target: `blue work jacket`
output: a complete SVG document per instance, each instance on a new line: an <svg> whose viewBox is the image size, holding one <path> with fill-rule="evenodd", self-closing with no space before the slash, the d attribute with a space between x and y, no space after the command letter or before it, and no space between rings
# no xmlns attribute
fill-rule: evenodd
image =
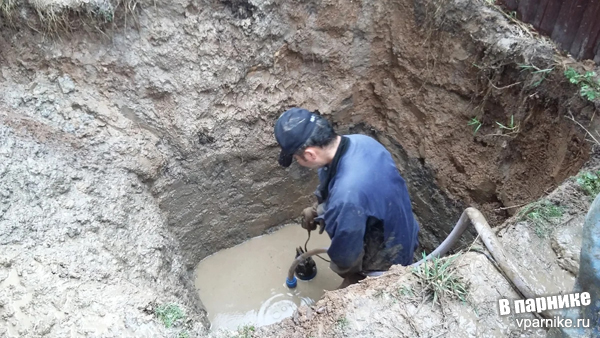
<svg viewBox="0 0 600 338"><path fill-rule="evenodd" d="M332 164L319 169L320 185L315 193L320 203L324 203L324 213L317 218L325 221L325 230L332 239L328 254L332 261L332 269L339 273L378 271L387 270L393 264L410 265L413 261L413 255L417 245L418 224L414 217L408 192L405 182L398 171L391 155L384 146L371 137L357 134L343 136Z"/></svg>

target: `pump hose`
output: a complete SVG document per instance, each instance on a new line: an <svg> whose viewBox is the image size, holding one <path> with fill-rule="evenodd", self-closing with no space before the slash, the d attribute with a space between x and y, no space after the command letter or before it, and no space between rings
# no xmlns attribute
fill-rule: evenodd
<svg viewBox="0 0 600 338"><path fill-rule="evenodd" d="M417 267L430 259L442 256L448 252L458 241L470 222L474 226L487 249L507 277L517 289L524 298L535 298L536 294L533 290L531 281L528 281L514 263L514 259L505 251L484 217L476 208L468 207L462 214L456 225L448 236L439 247L423 259L411 265L413 267ZM314 255L326 253L329 248L323 248L307 251L296 258L293 262L288 272L286 283L290 288L296 287L296 278L294 274L296 268L303 260Z"/></svg>
<svg viewBox="0 0 600 338"><path fill-rule="evenodd" d="M448 252L457 242L470 223L474 226L485 246L504 273L504 274L516 287L521 294L526 298L535 298L535 293L531 287L532 283L525 278L517 266L513 263L514 259L509 254L505 252L501 244L487 222L484 216L476 208L468 207L462 214L459 220L452 231L448 236L436 250L423 259L410 266L416 267L428 260L441 256Z"/></svg>

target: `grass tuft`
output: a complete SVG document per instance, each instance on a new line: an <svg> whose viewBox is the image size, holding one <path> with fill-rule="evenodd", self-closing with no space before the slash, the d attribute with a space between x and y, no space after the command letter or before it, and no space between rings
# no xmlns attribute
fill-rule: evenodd
<svg viewBox="0 0 600 338"><path fill-rule="evenodd" d="M165 325L165 327L169 328L175 325L181 321L186 317L184 312L178 305L174 304L166 304L160 306L156 308L155 313L160 321Z"/></svg>
<svg viewBox="0 0 600 338"><path fill-rule="evenodd" d="M336 325L339 329L343 330L348 327L349 323L349 320L345 317L341 317L336 321Z"/></svg>
<svg viewBox="0 0 600 338"><path fill-rule="evenodd" d="M468 126L472 126L474 130L473 136L474 135L475 135L481 127L483 123L476 117L473 117L467 124Z"/></svg>
<svg viewBox="0 0 600 338"><path fill-rule="evenodd" d="M576 182L585 193L590 196L593 197L597 196L600 192L600 170L595 172L584 172L580 173L576 179Z"/></svg>
<svg viewBox="0 0 600 338"><path fill-rule="evenodd" d="M242 338L251 338L253 335L256 329L255 328L253 325L245 325L243 326L238 328L238 336Z"/></svg>
<svg viewBox="0 0 600 338"><path fill-rule="evenodd" d="M419 284L423 287L423 291L433 296L433 302L441 304L445 299L459 299L464 302L467 300L468 292L467 286L461 277L456 275L456 267L452 264L457 256L442 258L434 258L413 269L412 273L419 278ZM423 259L427 256L423 253Z"/></svg>
<svg viewBox="0 0 600 338"><path fill-rule="evenodd" d="M537 80L532 83L531 86L535 88L539 86L547 77L554 69L554 67L543 69L541 69L531 64L518 64L519 68L523 71L529 71L532 75L537 76Z"/></svg>
<svg viewBox="0 0 600 338"><path fill-rule="evenodd" d="M403 285L402 287L397 290L399 291L397 291L400 296L407 297L414 297L414 293L411 287L409 286Z"/></svg>
<svg viewBox="0 0 600 338"><path fill-rule="evenodd" d="M551 226L555 224L556 220L562 216L564 212L563 208L552 203L546 200L541 200L530 204L521 209L517 215L517 220L526 220L533 225L535 234L540 238L547 238L552 232L552 228Z"/></svg>
<svg viewBox="0 0 600 338"><path fill-rule="evenodd" d="M511 115L510 120L506 125L496 121L496 123L499 127L500 129L500 133L496 134L492 134L490 135L502 136L506 136L511 135L518 134L520 130L520 126L519 123L515 123L514 119L514 115Z"/></svg>

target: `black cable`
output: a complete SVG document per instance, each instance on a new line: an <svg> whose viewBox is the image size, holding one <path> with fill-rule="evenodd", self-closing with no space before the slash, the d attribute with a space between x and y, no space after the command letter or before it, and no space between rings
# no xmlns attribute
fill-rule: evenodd
<svg viewBox="0 0 600 338"><path fill-rule="evenodd" d="M304 248L305 252L309 251L307 249L307 245L310 239L311 231L308 231L308 237L305 243ZM329 263L331 261L324 258L319 255L315 255L324 261Z"/></svg>
<svg viewBox="0 0 600 338"><path fill-rule="evenodd" d="M484 255L488 260L505 279L511 286L514 290L515 290L520 294L522 298L526 298L512 280L506 274L499 265L496 260L492 257L486 252L485 251L478 248L471 248L466 251L478 253Z"/></svg>
<svg viewBox="0 0 600 338"><path fill-rule="evenodd" d="M307 245L310 239L310 235L311 233L312 232L308 231L308 237L304 245L304 249L306 253L308 251L307 249Z"/></svg>

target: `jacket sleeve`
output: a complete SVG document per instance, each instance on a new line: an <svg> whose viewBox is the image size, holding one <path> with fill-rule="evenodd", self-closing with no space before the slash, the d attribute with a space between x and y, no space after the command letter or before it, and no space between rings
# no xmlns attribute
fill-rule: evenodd
<svg viewBox="0 0 600 338"><path fill-rule="evenodd" d="M328 207L323 216L325 223L325 228L331 239L331 244L327 253L331 259L331 266L332 270L342 276L362 271L362 262L364 254L364 238L367 216L363 209L351 203L339 203L339 204Z"/></svg>

